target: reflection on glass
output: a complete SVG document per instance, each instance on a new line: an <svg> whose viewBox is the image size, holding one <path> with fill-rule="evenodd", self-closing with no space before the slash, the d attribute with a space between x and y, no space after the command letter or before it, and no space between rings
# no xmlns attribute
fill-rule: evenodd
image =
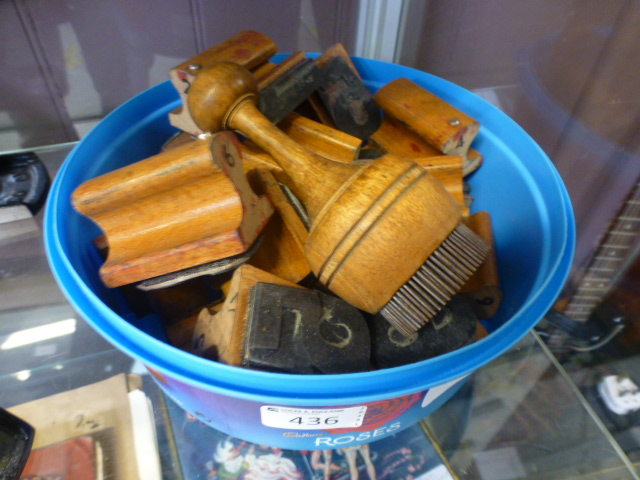
<svg viewBox="0 0 640 480"><path fill-rule="evenodd" d="M457 394L440 410L425 420L430 433L449 459L452 467L461 477L488 480L525 478L550 480L576 478L587 475L591 478L633 478L623 456L602 425L594 420L589 409L536 336L532 334L525 337L516 347L475 374L463 391Z"/></svg>

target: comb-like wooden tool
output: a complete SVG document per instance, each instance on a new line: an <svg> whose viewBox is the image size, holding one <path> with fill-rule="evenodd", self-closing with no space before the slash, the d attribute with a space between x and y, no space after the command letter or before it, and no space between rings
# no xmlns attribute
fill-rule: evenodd
<svg viewBox="0 0 640 480"><path fill-rule="evenodd" d="M273 208L268 199L256 195L251 189L244 173L237 139L232 132L220 132L208 141L192 142L87 181L78 187L73 194L73 207L102 227L108 246L108 256L100 271L101 278L107 287L115 287L156 277L243 253L251 247L273 212Z"/></svg>
<svg viewBox="0 0 640 480"><path fill-rule="evenodd" d="M460 211L451 197L437 180L413 161L400 156L386 155L365 165L339 163L314 155L289 138L265 118L257 108L257 86L254 77L246 70L236 64L221 62L202 72L194 82L188 97L189 109L195 122L203 131L214 132L223 129L238 130L272 155L290 177L292 190L305 205L312 223L305 250L310 266L320 281L336 294L360 309L372 313L381 312L404 336L415 332L439 311L478 267L490 248L463 223Z"/></svg>

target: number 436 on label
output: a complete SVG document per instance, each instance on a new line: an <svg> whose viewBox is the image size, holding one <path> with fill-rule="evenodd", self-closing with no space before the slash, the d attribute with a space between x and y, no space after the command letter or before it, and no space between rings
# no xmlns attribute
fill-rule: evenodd
<svg viewBox="0 0 640 480"><path fill-rule="evenodd" d="M367 407L363 406L341 408L335 409L303 409L268 405L266 406L261 406L261 420L263 425L271 427L283 429L304 430L314 430L361 427Z"/></svg>

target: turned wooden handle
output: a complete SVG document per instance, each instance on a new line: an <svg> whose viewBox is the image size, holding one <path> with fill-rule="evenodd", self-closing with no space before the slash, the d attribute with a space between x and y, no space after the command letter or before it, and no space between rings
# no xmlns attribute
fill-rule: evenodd
<svg viewBox="0 0 640 480"><path fill-rule="evenodd" d="M372 135L370 139L377 147L385 153L391 153L414 159L419 159L430 157L441 156L442 152L437 148L430 144L425 139L415 132L390 115L384 116L380 127ZM482 154L470 147L467 152L459 155L463 161L462 172L464 177L479 168L483 160Z"/></svg>
<svg viewBox="0 0 640 480"><path fill-rule="evenodd" d="M401 122L417 133L429 143L445 154L464 155L468 150L471 143L479 131L480 125L476 120L407 78L400 78L387 84L378 90L374 97L376 102L385 112Z"/></svg>
<svg viewBox="0 0 640 480"><path fill-rule="evenodd" d="M303 147L316 154L327 159L344 163L351 163L357 159L362 146L362 141L357 138L323 124L294 113L291 113L277 127L293 140ZM259 167L266 167L275 175L278 180L286 185L291 184L291 179L283 172L282 168L271 155L250 140L245 140L241 147L245 168L249 170Z"/></svg>
<svg viewBox="0 0 640 480"><path fill-rule="evenodd" d="M275 42L264 34L249 30L241 32L185 61L170 70L169 75L172 82L181 97L182 105L169 114L170 123L177 128L196 136L202 133L191 118L187 103L187 94L191 85L199 73L215 62L222 61L234 62L247 68L252 69L262 64L275 54L277 50Z"/></svg>

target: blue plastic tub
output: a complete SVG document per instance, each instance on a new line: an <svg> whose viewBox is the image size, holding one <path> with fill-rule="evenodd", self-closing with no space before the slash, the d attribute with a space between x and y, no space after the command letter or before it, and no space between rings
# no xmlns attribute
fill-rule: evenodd
<svg viewBox="0 0 640 480"><path fill-rule="evenodd" d="M438 409L462 384L464 378L510 348L540 320L557 297L571 266L575 240L573 216L567 192L553 165L532 139L504 113L475 95L447 81L413 69L377 61L354 58L355 63L369 87L374 91L395 78L406 76L479 120L483 126L473 146L485 156L485 164L469 178L475 200L472 209L491 212L504 299L498 314L485 324L491 333L487 338L454 352L414 364L363 373L332 375L294 375L262 372L223 365L188 354L167 344L154 318L137 318L116 290L105 288L98 275L100 260L91 241L101 233L93 223L75 212L70 201L73 190L86 180L157 153L164 142L176 131L168 124L168 113L180 105L177 93L168 81L138 95L110 114L78 144L63 165L52 186L45 216L45 240L51 267L59 283L73 305L95 329L118 348L147 365L165 392L183 407L213 427L234 436L257 443L292 449L321 449L351 446L376 440L410 426Z"/></svg>

